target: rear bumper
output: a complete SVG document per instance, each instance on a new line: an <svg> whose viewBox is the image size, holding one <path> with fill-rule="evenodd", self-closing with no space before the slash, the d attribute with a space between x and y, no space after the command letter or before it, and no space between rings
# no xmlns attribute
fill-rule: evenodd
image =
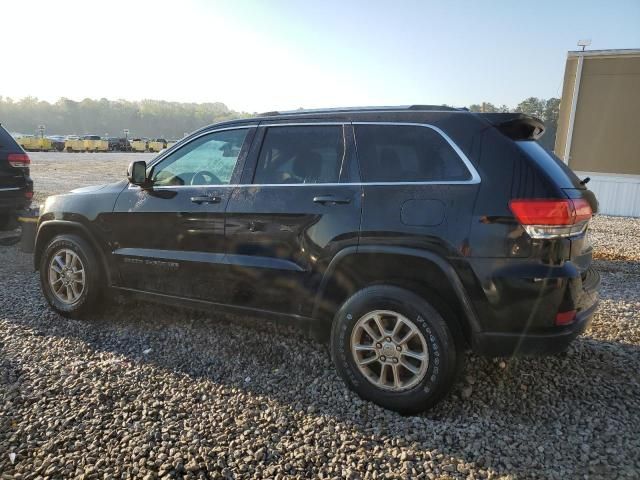
<svg viewBox="0 0 640 480"><path fill-rule="evenodd" d="M473 349L476 354L492 357L528 355L545 355L563 352L575 338L584 332L591 320L599 302L595 302L590 308L579 313L574 323L558 332L550 333L539 333L533 334L525 332L521 334L511 334L480 332L473 336Z"/></svg>
<svg viewBox="0 0 640 480"><path fill-rule="evenodd" d="M13 199L9 200L5 199L0 200L0 214L14 214L20 212L29 208L31 201L27 199L21 198L23 199Z"/></svg>
<svg viewBox="0 0 640 480"><path fill-rule="evenodd" d="M31 198L27 198L26 194L28 191L32 191L32 184L28 184L22 187L0 187L0 214L12 214L27 209L31 204Z"/></svg>
<svg viewBox="0 0 640 480"><path fill-rule="evenodd" d="M543 355L563 352L573 340L586 330L599 303L598 294L600 278L596 271L591 270L588 286L583 290L580 300L581 308L576 315L576 319L572 324L562 327L556 327L542 331L524 331L520 333L478 332L473 335L472 342L472 350L477 354L490 357L532 355Z"/></svg>

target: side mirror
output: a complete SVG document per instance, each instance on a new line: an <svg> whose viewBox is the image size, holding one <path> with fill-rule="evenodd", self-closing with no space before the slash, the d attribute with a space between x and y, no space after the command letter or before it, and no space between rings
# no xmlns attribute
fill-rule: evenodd
<svg viewBox="0 0 640 480"><path fill-rule="evenodd" d="M146 174L147 165L145 161L139 160L141 161L134 161L130 163L127 172L128 181L133 185L144 186L148 185Z"/></svg>

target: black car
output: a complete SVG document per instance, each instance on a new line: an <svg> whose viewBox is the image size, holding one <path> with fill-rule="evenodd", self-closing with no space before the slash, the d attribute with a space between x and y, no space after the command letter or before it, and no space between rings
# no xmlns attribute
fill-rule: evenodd
<svg viewBox="0 0 640 480"><path fill-rule="evenodd" d="M33 194L33 183L29 175L30 158L4 127L0 124L0 231L10 225L15 218L17 213L29 208Z"/></svg>
<svg viewBox="0 0 640 480"><path fill-rule="evenodd" d="M46 137L51 141L52 147L55 151L61 152L64 151L65 145L65 137L61 135L54 135Z"/></svg>
<svg viewBox="0 0 640 480"><path fill-rule="evenodd" d="M128 141L125 137L120 138L116 137L109 137L105 139L108 141L108 145L109 151L130 151L130 146Z"/></svg>
<svg viewBox="0 0 640 480"><path fill-rule="evenodd" d="M598 207L594 196L568 167L535 142L545 129L538 120L521 114L480 114L444 107L416 106L271 113L249 119L222 123L199 130L158 156L150 165L138 160L129 167L128 180L48 198L40 217L35 248L35 267L39 269L44 295L55 311L74 317L97 308L108 289L149 299L217 311L225 309L291 319L310 325L330 338L331 354L337 370L349 386L365 398L397 411L415 412L431 406L446 394L454 381L465 349L491 356L560 352L584 330L596 307L599 276L590 266L593 251L586 237L590 219Z"/></svg>

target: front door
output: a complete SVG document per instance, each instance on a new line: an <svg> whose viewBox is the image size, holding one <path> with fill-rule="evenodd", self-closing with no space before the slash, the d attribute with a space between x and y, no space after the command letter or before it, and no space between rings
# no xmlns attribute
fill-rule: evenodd
<svg viewBox="0 0 640 480"><path fill-rule="evenodd" d="M244 127L207 132L196 137L152 166L149 173L153 185L148 190L129 185L117 199L113 215L114 255L119 273L119 287L209 301L223 301L225 297L225 261L224 212L231 192L230 183L236 183L255 128Z"/></svg>
<svg viewBox="0 0 640 480"><path fill-rule="evenodd" d="M231 293L230 297L234 303L251 308L310 317L316 292L328 263L335 253L346 246L357 245L361 206L360 184L349 183L353 146L352 126L339 124L295 125L262 125L255 141L259 148L252 148L243 179L243 184L235 188L227 207L226 231Z"/></svg>

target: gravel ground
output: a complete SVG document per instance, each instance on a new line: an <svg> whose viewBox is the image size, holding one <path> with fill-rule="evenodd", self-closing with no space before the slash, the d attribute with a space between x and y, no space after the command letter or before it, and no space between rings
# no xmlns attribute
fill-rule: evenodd
<svg viewBox="0 0 640 480"><path fill-rule="evenodd" d="M158 154L148 153L84 153L30 152L29 156L31 160L31 175L34 181L34 205L41 203L50 195L65 192L77 187L103 184L124 179L126 175L126 170L129 163L135 160L144 160L148 162Z"/></svg>
<svg viewBox="0 0 640 480"><path fill-rule="evenodd" d="M326 347L311 340L295 329L255 319L200 314L145 304L118 305L97 316L80 321L63 319L46 308L28 257L13 247L0 247L0 265L4 266L0 302L0 478L112 478L116 477L167 478L636 478L640 477L640 220L599 217L593 223L592 236L603 281L602 303L589 330L563 355L541 358L489 360L468 355L465 374L447 399L423 416L404 417L361 400L344 386L333 370ZM131 155L113 154L106 165L95 155L60 154L61 161L34 154L33 175L38 189L49 193L118 178ZM87 156L85 173L70 180L60 181ZM95 181L86 179L93 172L97 173Z"/></svg>

